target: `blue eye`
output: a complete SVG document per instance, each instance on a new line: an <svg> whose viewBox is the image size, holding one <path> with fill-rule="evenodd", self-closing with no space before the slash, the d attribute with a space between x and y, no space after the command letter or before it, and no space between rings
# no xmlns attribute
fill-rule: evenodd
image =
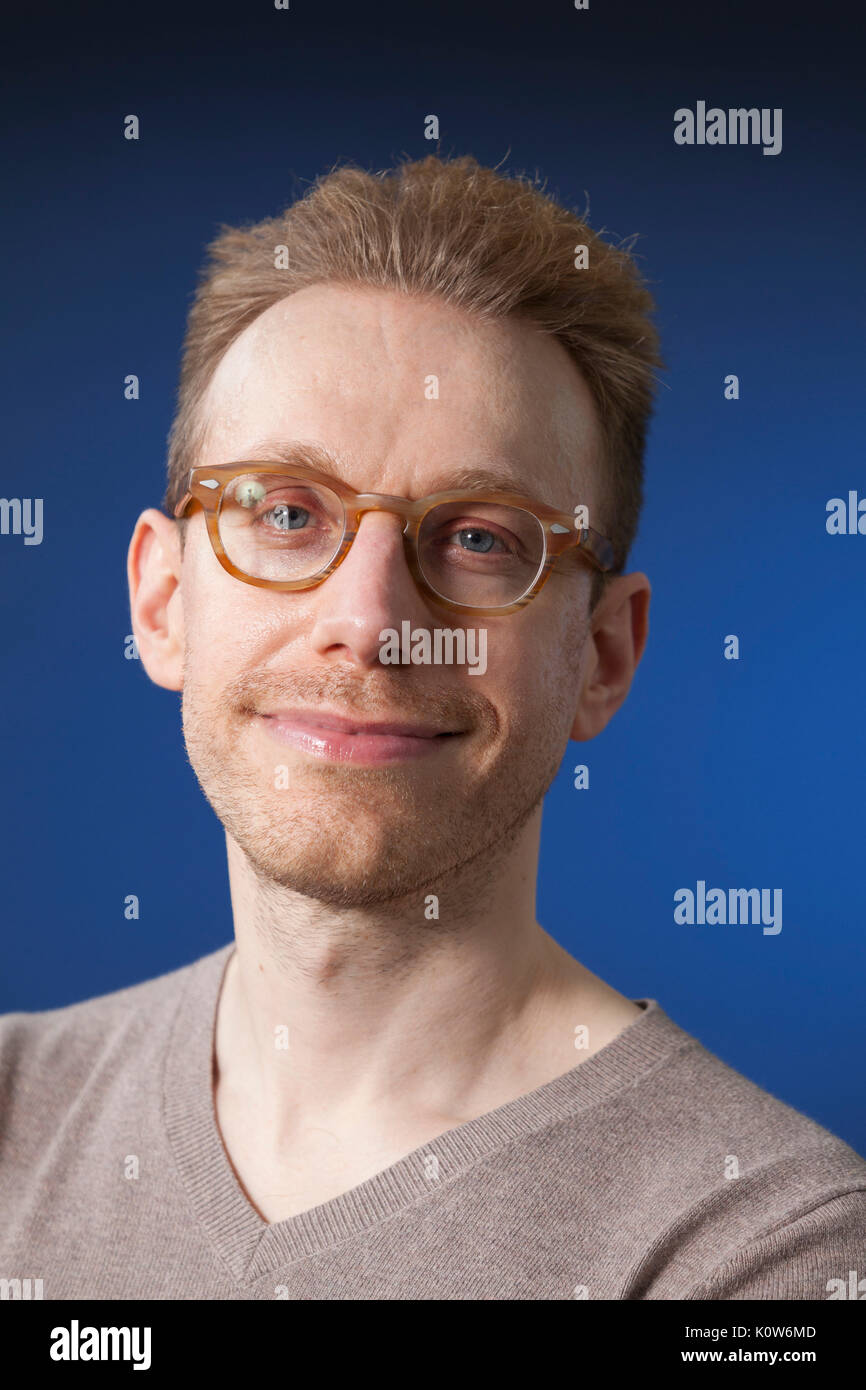
<svg viewBox="0 0 866 1390"><path fill-rule="evenodd" d="M310 518L310 513L306 510L297 506L286 504L279 504L264 514L265 519L273 518L276 530L284 530L301 529Z"/></svg>
<svg viewBox="0 0 866 1390"><path fill-rule="evenodd" d="M466 548L475 553L488 553L495 544L496 538L490 531L477 527L462 529L454 533L460 540L461 544L467 540Z"/></svg>

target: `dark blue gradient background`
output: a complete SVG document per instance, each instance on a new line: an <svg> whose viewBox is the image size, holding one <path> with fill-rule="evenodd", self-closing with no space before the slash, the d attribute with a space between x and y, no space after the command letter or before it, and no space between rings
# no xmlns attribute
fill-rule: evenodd
<svg viewBox="0 0 866 1390"><path fill-rule="evenodd" d="M288 13L240 0L235 4L41 6L28 20L3 20L7 171L2 257L5 300L2 496L44 497L46 537L39 547L2 535L3 942L0 1011L55 1007L162 973L217 947L232 935L223 834L183 754L178 697L155 687L122 650L130 625L124 560L137 513L159 501L185 315L205 244L219 226L275 214L339 159L377 168L429 153L423 117L440 115L441 151L547 177L549 189L616 237L640 232L636 249L657 298L667 369L650 438L646 511L631 564L654 582L651 640L628 703L594 744L571 745L545 810L538 918L584 963L631 997L651 996L728 1062L865 1151L864 1060L864 573L866 538L826 535L826 500L866 486L863 458L863 104L855 21L834 5L695 6L593 0L587 13L561 3L400 5L293 2ZM784 108L783 152L770 158L757 147L678 148L673 139L673 110L703 98L709 105ZM783 932L766 938L758 926L676 926L672 894L702 878L711 886L783 888ZM571 768L589 762L591 790L573 790ZM141 376L141 401L123 400L123 376ZM140 142L122 139L124 115L141 116ZM723 400L723 376L740 375L741 400ZM722 660L723 637L740 636L740 662ZM124 920L126 894L140 895L141 920Z"/></svg>

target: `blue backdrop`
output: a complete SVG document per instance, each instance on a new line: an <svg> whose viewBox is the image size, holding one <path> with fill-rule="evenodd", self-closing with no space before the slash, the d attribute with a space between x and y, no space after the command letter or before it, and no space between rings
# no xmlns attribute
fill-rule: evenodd
<svg viewBox="0 0 866 1390"><path fill-rule="evenodd" d="M511 8L487 2L416 6L292 0L289 11L258 5L183 4L42 6L29 18L4 21L6 117L15 164L7 176L2 263L7 305L2 496L44 498L44 543L0 535L4 656L1 1010L51 1008L168 971L229 940L232 931L223 835L183 755L178 696L156 688L123 649L130 626L125 571L127 541L140 509L159 502L184 320L204 246L220 225L272 216L338 159L376 168L428 153L424 116L439 115L442 151L545 176L550 190L617 237L640 232L637 249L656 296L667 369L649 444L647 506L631 566L647 570L654 586L650 644L628 702L594 744L571 745L545 811L538 918L584 963L631 997L656 996L675 1019L738 1069L866 1152L863 1098L864 714L863 580L866 536L827 535L826 502L866 486L862 449L863 202L861 81L843 13L832 5L730 3L724 7L551 0ZM673 111L697 104L783 109L783 152L766 157L758 146L677 146ZM711 886L783 888L783 929L676 924L673 893L700 880ZM573 789L573 766L589 763L590 789ZM123 117L140 116L141 140L123 139ZM124 400L126 374L141 376L141 400ZM141 919L124 919L126 894L140 895ZM739 635L740 660L724 660L723 640ZM739 375L740 400L723 398L727 374Z"/></svg>

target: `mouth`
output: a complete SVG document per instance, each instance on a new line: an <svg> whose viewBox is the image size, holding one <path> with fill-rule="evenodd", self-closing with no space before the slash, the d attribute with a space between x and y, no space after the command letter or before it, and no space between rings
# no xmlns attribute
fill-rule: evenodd
<svg viewBox="0 0 866 1390"><path fill-rule="evenodd" d="M320 759L330 761L375 764L404 761L429 756L454 742L467 731L426 724L395 720L366 721L326 711L279 709L268 713L257 713L256 718L274 739Z"/></svg>

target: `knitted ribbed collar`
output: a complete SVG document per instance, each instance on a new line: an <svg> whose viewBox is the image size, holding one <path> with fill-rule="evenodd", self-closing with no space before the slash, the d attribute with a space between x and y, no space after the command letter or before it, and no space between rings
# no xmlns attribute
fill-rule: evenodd
<svg viewBox="0 0 866 1390"><path fill-rule="evenodd" d="M248 1284L297 1260L315 1254L381 1222L426 1198L501 1145L593 1107L633 1083L681 1048L697 1041L673 1022L654 999L634 1000L645 1012L609 1043L571 1070L532 1091L440 1135L351 1190L309 1210L276 1223L267 1223L249 1202L234 1173L219 1132L213 1100L214 1044L217 1005L227 964L235 948L233 942L189 966L172 1025L164 1071L164 1117L171 1147L196 1215L214 1247L240 1283ZM438 1181L431 1187L424 1160L432 1151L438 1159Z"/></svg>

